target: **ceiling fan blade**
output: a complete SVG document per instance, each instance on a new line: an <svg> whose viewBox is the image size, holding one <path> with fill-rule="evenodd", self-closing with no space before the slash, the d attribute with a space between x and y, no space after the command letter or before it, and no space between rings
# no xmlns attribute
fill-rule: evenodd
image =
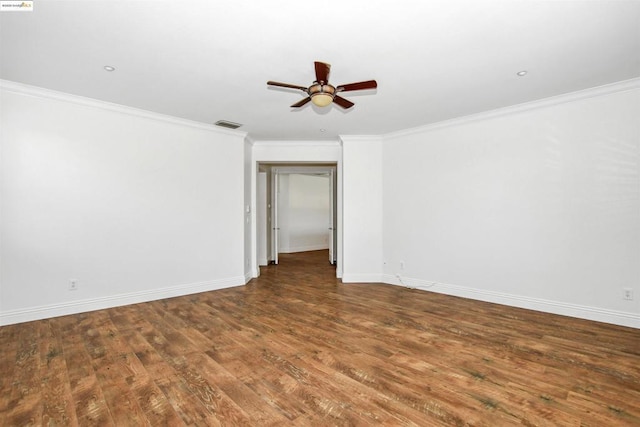
<svg viewBox="0 0 640 427"><path fill-rule="evenodd" d="M292 105L291 104L291 108L297 108L303 106L308 103L312 99L309 97L305 97L307 98L304 98L300 101Z"/></svg>
<svg viewBox="0 0 640 427"><path fill-rule="evenodd" d="M281 87L297 89L302 90L306 92L308 88L302 86L285 83L283 83L272 81L268 81L267 84L268 85Z"/></svg>
<svg viewBox="0 0 640 427"><path fill-rule="evenodd" d="M315 67L316 80L318 83L323 82L324 84L328 84L329 75L330 71L330 64L325 63L316 61L315 63L314 61Z"/></svg>
<svg viewBox="0 0 640 427"><path fill-rule="evenodd" d="M336 86L338 91L349 91L369 89L377 88L377 82L374 80L365 81Z"/></svg>
<svg viewBox="0 0 640 427"><path fill-rule="evenodd" d="M337 104L343 108L347 109L353 106L355 104L346 99L336 95L333 100L333 102Z"/></svg>

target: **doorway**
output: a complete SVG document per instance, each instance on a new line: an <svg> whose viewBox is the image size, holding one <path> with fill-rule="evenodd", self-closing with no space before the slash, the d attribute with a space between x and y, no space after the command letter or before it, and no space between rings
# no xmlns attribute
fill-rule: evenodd
<svg viewBox="0 0 640 427"><path fill-rule="evenodd" d="M324 164L303 164L257 163L256 207L256 250L258 265L279 264L280 254L289 254L310 251L327 251L327 263L336 266L338 258L338 202L337 167L336 163Z"/></svg>

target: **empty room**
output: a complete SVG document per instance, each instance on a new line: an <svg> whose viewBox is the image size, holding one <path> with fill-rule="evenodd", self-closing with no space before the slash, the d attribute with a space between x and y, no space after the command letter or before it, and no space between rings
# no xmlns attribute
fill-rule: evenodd
<svg viewBox="0 0 640 427"><path fill-rule="evenodd" d="M288 426L640 426L640 0L329 1L321 3L292 1L0 0L0 426Z"/></svg>

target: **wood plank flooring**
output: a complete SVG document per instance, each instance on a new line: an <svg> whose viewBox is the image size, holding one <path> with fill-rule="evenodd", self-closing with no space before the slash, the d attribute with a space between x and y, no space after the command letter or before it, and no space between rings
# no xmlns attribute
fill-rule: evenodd
<svg viewBox="0 0 640 427"><path fill-rule="evenodd" d="M51 425L175 426L190 425L307 426L358 425L457 426L640 426L640 330L563 317L386 285L339 283L324 251L282 255L280 266L263 267L261 277L247 286L9 326L0 327L0 426Z"/></svg>

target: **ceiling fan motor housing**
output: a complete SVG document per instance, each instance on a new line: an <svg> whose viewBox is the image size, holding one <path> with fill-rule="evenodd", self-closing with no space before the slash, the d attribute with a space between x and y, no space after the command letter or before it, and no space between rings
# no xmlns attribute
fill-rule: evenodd
<svg viewBox="0 0 640 427"><path fill-rule="evenodd" d="M316 94L323 93L333 96L334 96L336 92L336 88L333 86L329 84L325 84L323 85L318 83L314 83L313 85L309 87L308 92L309 90L309 95L312 96Z"/></svg>
<svg viewBox="0 0 640 427"><path fill-rule="evenodd" d="M337 89L333 86L328 84L321 84L316 82L308 88L308 93L311 98L313 103L319 106L325 106L330 104L333 100Z"/></svg>

